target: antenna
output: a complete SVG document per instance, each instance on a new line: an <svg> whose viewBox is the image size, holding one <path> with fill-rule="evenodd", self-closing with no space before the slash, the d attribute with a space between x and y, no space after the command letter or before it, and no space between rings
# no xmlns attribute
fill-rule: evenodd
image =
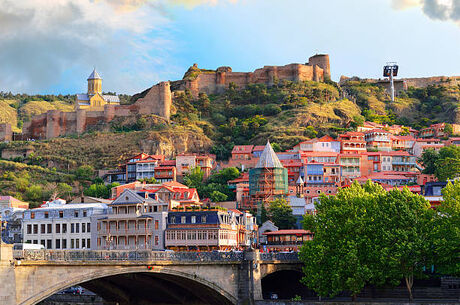
<svg viewBox="0 0 460 305"><path fill-rule="evenodd" d="M393 77L397 76L399 67L398 66L396 63L397 62L387 62L387 63L384 67L383 75L384 77L388 77L390 78L391 92L391 101L394 102L395 94L394 84L394 80Z"/></svg>

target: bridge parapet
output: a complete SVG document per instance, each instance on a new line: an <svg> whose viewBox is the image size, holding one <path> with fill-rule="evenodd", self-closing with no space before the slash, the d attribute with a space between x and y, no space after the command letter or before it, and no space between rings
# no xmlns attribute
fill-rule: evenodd
<svg viewBox="0 0 460 305"><path fill-rule="evenodd" d="M157 251L147 251L149 250L137 251L109 250L24 250L13 253L16 260L27 261L62 262L113 262L133 261L138 262L164 261L171 262L214 262L218 263L231 262L241 262L244 258L244 252L179 252Z"/></svg>

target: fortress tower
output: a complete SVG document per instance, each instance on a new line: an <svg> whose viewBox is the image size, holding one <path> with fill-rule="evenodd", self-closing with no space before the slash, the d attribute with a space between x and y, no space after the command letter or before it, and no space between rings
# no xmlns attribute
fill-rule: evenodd
<svg viewBox="0 0 460 305"><path fill-rule="evenodd" d="M324 70L324 79L331 79L329 55L325 54L317 54L309 58L308 66L312 66L316 65L319 67Z"/></svg>

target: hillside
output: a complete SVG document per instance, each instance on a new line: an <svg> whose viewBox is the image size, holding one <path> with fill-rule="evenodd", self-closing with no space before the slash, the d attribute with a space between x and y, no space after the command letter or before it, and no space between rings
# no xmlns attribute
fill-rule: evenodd
<svg viewBox="0 0 460 305"><path fill-rule="evenodd" d="M231 85L224 94L206 96L203 92L196 99L187 91L176 92L172 112L172 120L171 125L154 116L140 116L115 120L103 128L104 132L95 130L81 136L54 139L29 143L33 148L35 161L44 166L65 169L73 169L83 164L89 164L98 169L115 168L121 159L139 151L164 155L171 157L180 152L191 152L206 151L214 153L221 159L228 158L233 146L237 144L264 144L267 139L278 144L284 151L301 141L313 137L328 134L335 136L340 133L352 129L365 120L391 124L403 124L418 128L437 122L459 123L460 86L430 86L426 88L410 89L399 96L394 103L390 103L388 94L381 88L375 85L358 81L349 82L343 89L333 82L321 83L308 81L299 83L284 81L270 87L260 84L249 85L245 90ZM23 118L35 111L40 111L49 107L66 107L60 102L39 102L29 101L19 108L19 118ZM0 105L12 114L4 116L14 121L14 103L3 101ZM17 142L3 145L6 149L24 147L22 143Z"/></svg>

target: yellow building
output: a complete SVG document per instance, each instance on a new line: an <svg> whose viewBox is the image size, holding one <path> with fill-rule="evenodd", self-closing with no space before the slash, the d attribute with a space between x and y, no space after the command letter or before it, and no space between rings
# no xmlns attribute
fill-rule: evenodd
<svg viewBox="0 0 460 305"><path fill-rule="evenodd" d="M120 102L118 96L112 95L106 95L102 94L102 79L99 75L95 69L87 79L88 83L88 89L87 94L77 94L76 102L75 106L76 110L81 109L92 111L103 111L106 104L110 104L119 105Z"/></svg>

